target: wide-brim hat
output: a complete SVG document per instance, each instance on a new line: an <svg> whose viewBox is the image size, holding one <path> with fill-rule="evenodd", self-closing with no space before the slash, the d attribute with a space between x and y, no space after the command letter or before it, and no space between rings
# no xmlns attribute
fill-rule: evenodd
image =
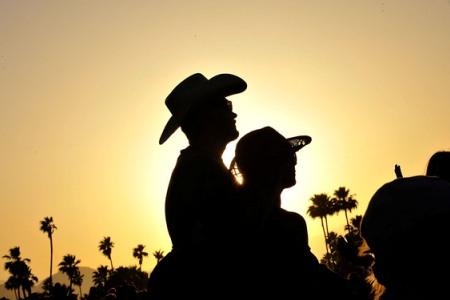
<svg viewBox="0 0 450 300"><path fill-rule="evenodd" d="M172 115L166 124L159 140L159 144L163 144L180 126L190 112L200 107L207 101L212 101L220 97L224 97L243 92L247 86L246 82L238 76L230 74L220 74L208 79L203 74L197 73L186 78L173 89L166 99L165 103Z"/></svg>
<svg viewBox="0 0 450 300"><path fill-rule="evenodd" d="M271 127L263 127L265 128L258 129L248 133L241 138L236 145L235 156L232 163L232 168L236 163L238 168L249 166L260 163L263 160L270 160L271 158L287 156L298 151L311 142L312 138L307 135L302 135L286 138L277 131Z"/></svg>
<svg viewBox="0 0 450 300"><path fill-rule="evenodd" d="M276 154L288 149L294 152L298 151L312 141L311 137L306 135L302 135L286 138L277 131L271 127L267 126L250 132L242 137L237 144L236 149L236 155L245 154L253 155L257 153L272 155Z"/></svg>

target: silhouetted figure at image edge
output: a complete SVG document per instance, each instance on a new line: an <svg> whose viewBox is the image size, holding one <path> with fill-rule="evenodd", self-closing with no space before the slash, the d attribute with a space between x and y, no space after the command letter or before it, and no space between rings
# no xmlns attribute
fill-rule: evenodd
<svg viewBox="0 0 450 300"><path fill-rule="evenodd" d="M448 248L445 241L449 231L450 207L450 182L436 177L418 176L398 179L388 183L379 188L370 201L361 224L361 232L368 245L375 256L374 274L379 282L385 286L386 290L382 296L382 300L450 299L450 291L448 287L450 280L450 262L448 258Z"/></svg>
<svg viewBox="0 0 450 300"><path fill-rule="evenodd" d="M154 299L218 299L225 296L225 279L227 275L226 268L230 265L232 253L238 251L238 246L233 243L233 218L236 208L232 201L235 188L233 178L223 163L221 156L227 144L239 136L235 123L236 114L232 110L231 102L224 97L243 92L246 88L246 82L235 75L221 74L208 79L201 74L194 74L184 80L170 93L165 102L172 115L165 127L159 142L164 143L180 126L189 141L189 146L181 152L171 177L166 197L166 223L173 246L172 250L155 269L150 278L149 291Z"/></svg>
<svg viewBox="0 0 450 300"><path fill-rule="evenodd" d="M281 194L284 189L296 185L295 170L296 160L296 151L311 142L310 136L299 136L287 139L269 126L249 133L240 139L236 147L235 157L231 166L231 170L241 175L243 180L242 187L240 191L242 219L247 222L241 227L246 230L248 245L247 262L243 261L242 271L247 278L246 296L250 299L266 298L279 299L350 299L351 295L344 280L321 264L311 252L308 243L308 238L306 222L301 215L281 209Z"/></svg>
<svg viewBox="0 0 450 300"><path fill-rule="evenodd" d="M432 155L428 163L426 175L429 176L434 176L439 177L448 181L450 181L450 152L448 151L439 151Z"/></svg>

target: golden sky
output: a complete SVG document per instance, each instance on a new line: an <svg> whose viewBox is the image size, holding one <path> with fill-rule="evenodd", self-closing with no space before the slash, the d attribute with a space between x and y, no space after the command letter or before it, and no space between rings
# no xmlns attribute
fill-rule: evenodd
<svg viewBox="0 0 450 300"><path fill-rule="evenodd" d="M74 254L87 266L95 267L108 261L96 249L103 236L111 236L115 244L112 255L115 266L136 264L131 249L141 242L150 250L171 250L163 213L166 187L179 150L188 144L179 131L163 146L158 145L158 138L170 114L164 104L165 97L177 83L192 73L201 72L210 77L219 73L233 73L242 77L248 82L248 91L230 98L238 115L237 124L241 134L269 124L286 136L308 134L314 139L311 144L300 152L296 186L285 192L283 206L305 216L309 198L315 193L330 192L343 185L349 188L360 202L359 214L363 212L372 194L381 184L394 178L393 165L399 162L405 175L424 174L428 158L437 150L450 149L450 0L394 0L222 1L5 1L0 1L0 196L2 216L0 220L0 255L6 254L12 246L20 246L23 256L31 258L33 271L42 280L48 275L49 244L46 236L39 231L39 221L46 216L53 216L58 229L55 233L55 266L66 253ZM313 252L320 257L324 250L319 221L306 218ZM332 228L341 232L345 221L342 214L333 218ZM156 261L149 257L144 263L144 270L150 270ZM225 161L231 161L233 142L225 154ZM0 281L7 278L6 272L1 268Z"/></svg>

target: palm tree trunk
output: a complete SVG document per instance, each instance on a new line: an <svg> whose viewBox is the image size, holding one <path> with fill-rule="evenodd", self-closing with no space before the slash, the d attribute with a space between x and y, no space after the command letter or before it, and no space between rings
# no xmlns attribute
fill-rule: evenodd
<svg viewBox="0 0 450 300"><path fill-rule="evenodd" d="M70 277L69 281L69 285L68 296L70 296L72 292L72 280Z"/></svg>
<svg viewBox="0 0 450 300"><path fill-rule="evenodd" d="M320 217L322 227L325 241L326 251L328 255L329 253L328 245L327 241L327 237L324 225L323 218L324 217Z"/></svg>
<svg viewBox="0 0 450 300"><path fill-rule="evenodd" d="M18 294L18 290L19 289L15 288L13 289L16 300L20 299L19 298Z"/></svg>
<svg viewBox="0 0 450 300"><path fill-rule="evenodd" d="M82 285L80 284L79 288L80 296L80 300L82 299L82 294L83 296L82 291Z"/></svg>
<svg viewBox="0 0 450 300"><path fill-rule="evenodd" d="M347 223L347 227L350 232L350 227L347 213L347 209L344 209L346 221Z"/></svg>
<svg viewBox="0 0 450 300"><path fill-rule="evenodd" d="M50 277L49 275L50 281L50 286L53 286L52 276L52 272L53 256L53 244L52 237L51 235L49 236L50 242Z"/></svg>
<svg viewBox="0 0 450 300"><path fill-rule="evenodd" d="M111 266L111 270L114 271L113 263L112 260L111 255L109 258Z"/></svg>
<svg viewBox="0 0 450 300"><path fill-rule="evenodd" d="M323 217L325 218L325 224L326 230L327 240L329 235L329 230L328 225L327 216Z"/></svg>

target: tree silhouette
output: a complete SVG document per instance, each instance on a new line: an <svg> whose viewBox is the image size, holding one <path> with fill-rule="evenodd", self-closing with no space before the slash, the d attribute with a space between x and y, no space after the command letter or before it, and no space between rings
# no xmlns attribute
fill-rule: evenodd
<svg viewBox="0 0 450 300"><path fill-rule="evenodd" d="M8 290L13 290L15 298L17 299L21 299L20 294L20 284L18 279L14 276L10 276L4 284L5 288Z"/></svg>
<svg viewBox="0 0 450 300"><path fill-rule="evenodd" d="M43 299L71 300L75 300L76 296L72 293L72 289L65 285L58 282L57 282L51 287L51 291L49 297L44 297Z"/></svg>
<svg viewBox="0 0 450 300"><path fill-rule="evenodd" d="M4 266L5 270L9 272L11 275L5 283L5 287L9 290L13 290L15 295L16 299L21 299L20 290L20 281L18 277L18 262L22 261L22 258L20 256L20 247L14 247L10 249L9 250L9 255L5 255L2 257L8 259Z"/></svg>
<svg viewBox="0 0 450 300"><path fill-rule="evenodd" d="M328 266L331 270L336 270L337 260L338 262L337 256L336 258L337 252L336 254L337 246L337 241L338 237L339 237L337 233L331 230L328 234L327 239L327 243L331 252L327 253L329 255L325 255L321 262L322 263Z"/></svg>
<svg viewBox="0 0 450 300"><path fill-rule="evenodd" d="M31 261L27 258L21 258L20 247L14 247L9 250L9 255L4 255L3 258L8 259L4 266L5 268L11 275L5 283L5 287L10 290L13 290L15 295L16 299L21 299L21 291L24 298L25 298L31 295L31 289L34 284L39 279L32 273L31 268L27 265Z"/></svg>
<svg viewBox="0 0 450 300"><path fill-rule="evenodd" d="M355 217L350 219L350 225L352 228L351 230L358 234L360 233L360 228L362 220L362 215L356 215Z"/></svg>
<svg viewBox="0 0 450 300"><path fill-rule="evenodd" d="M81 273L79 269L78 269L75 274L73 279L73 283L74 285L79 287L79 293L80 300L82 299L82 287L83 279L84 275L82 274Z"/></svg>
<svg viewBox="0 0 450 300"><path fill-rule="evenodd" d="M357 208L358 204L357 200L352 197L355 195L351 195L349 190L344 187L339 187L338 189L334 191L334 198L332 199L336 204L336 211L339 211L344 210L347 226L347 230L351 229L348 217L348 215L347 211L351 212L352 210Z"/></svg>
<svg viewBox="0 0 450 300"><path fill-rule="evenodd" d="M53 285L50 281L50 277L45 278L42 283L42 288L44 292L44 294L49 296L52 295Z"/></svg>
<svg viewBox="0 0 450 300"><path fill-rule="evenodd" d="M101 240L99 245L99 249L102 253L104 255L110 260L111 268L112 271L114 271L113 263L112 260L111 256L112 252L112 248L114 247L114 243L112 242L110 237L108 236L109 237L104 237L103 240Z"/></svg>
<svg viewBox="0 0 450 300"><path fill-rule="evenodd" d="M77 273L80 273L78 265L82 262L80 260L76 259L75 255L68 254L63 257L63 259L59 264L59 271L60 271L67 275L69 280L69 288L70 294L72 291L72 285L77 276Z"/></svg>
<svg viewBox="0 0 450 300"><path fill-rule="evenodd" d="M53 218L51 217L45 217L44 219L40 221L40 230L44 233L46 233L50 241L50 276L49 274L50 281L50 285L54 284L53 283L52 277L53 255L53 238L52 240L53 233L57 228L53 222Z"/></svg>
<svg viewBox="0 0 450 300"><path fill-rule="evenodd" d="M109 270L108 272L108 267L104 265L102 265L98 267L96 271L93 272L93 281L96 287L100 287L105 288L107 284L108 276Z"/></svg>
<svg viewBox="0 0 450 300"><path fill-rule="evenodd" d="M139 263L139 269L141 272L142 268L143 258L149 255L148 254L148 253L144 251L145 246L141 244L140 244L135 248L133 250L133 257L138 259Z"/></svg>
<svg viewBox="0 0 450 300"><path fill-rule="evenodd" d="M332 203L330 198L327 194L324 193L320 194L316 194L310 198L312 205L308 207L307 214L314 219L316 218L320 218L323 231L325 244L327 253L330 253L328 242L328 236L329 234L328 229L328 225L327 216L333 213L333 208Z"/></svg>
<svg viewBox="0 0 450 300"><path fill-rule="evenodd" d="M362 216L358 215L351 219L350 227L346 226L345 230L349 231L343 236L331 231L328 236L328 244L330 248L330 253L325 253L320 262L324 264L342 277L348 279L348 283L350 287L355 295L355 299L377 299L373 293L377 287L373 276L372 267L374 260L372 255L363 245L364 241L361 236L359 230L359 226Z"/></svg>
<svg viewBox="0 0 450 300"><path fill-rule="evenodd" d="M128 285L134 286L138 290L144 290L147 288L148 278L148 273L138 270L137 266L127 267L119 267L115 271L111 272L108 281L108 288L113 288L111 287L117 288L121 286Z"/></svg>
<svg viewBox="0 0 450 300"><path fill-rule="evenodd" d="M157 250L153 252L153 255L156 259L158 264L162 259L163 257L164 259L164 251L160 250Z"/></svg>
<svg viewBox="0 0 450 300"><path fill-rule="evenodd" d="M11 276L5 281L4 285L7 290L12 290L14 293L15 299L19 299L18 291L19 283L17 279L15 277Z"/></svg>

